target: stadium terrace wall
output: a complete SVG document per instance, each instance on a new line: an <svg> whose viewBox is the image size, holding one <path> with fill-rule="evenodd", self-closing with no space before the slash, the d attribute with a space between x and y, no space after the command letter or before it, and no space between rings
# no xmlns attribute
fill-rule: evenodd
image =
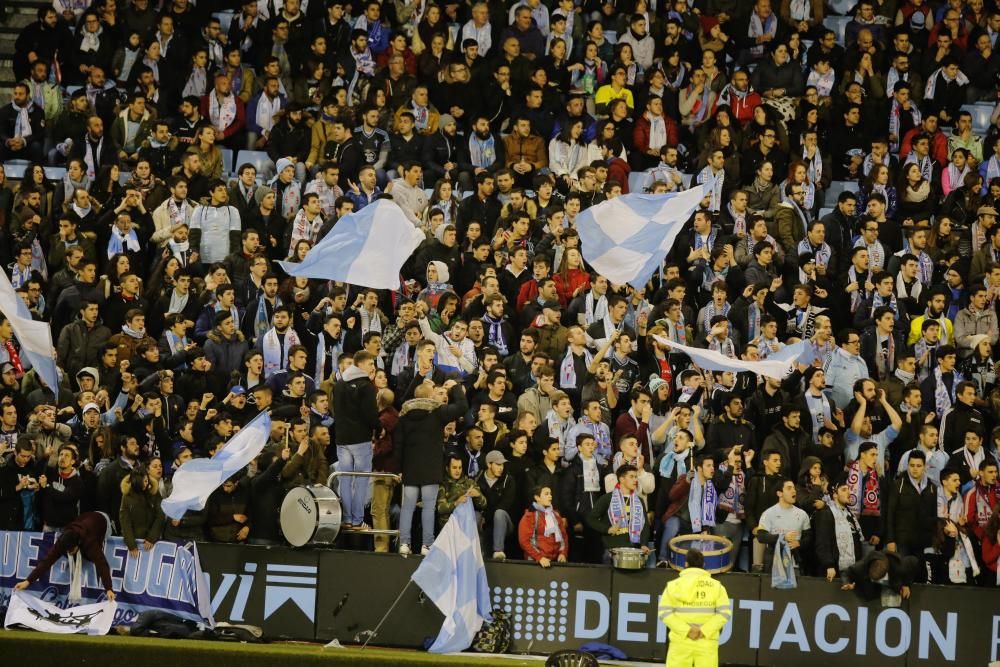
<svg viewBox="0 0 1000 667"><path fill-rule="evenodd" d="M1000 592L995 590L915 585L911 598L900 608L883 608L877 603L868 604L822 579L802 578L796 590L774 590L766 577L732 574L722 577L733 603L733 622L723 631L721 657L723 664L782 666L838 667L877 663L882 666L982 665L1000 658ZM406 585L421 559L360 552L207 544L198 544L202 567L209 578L215 620L261 625L268 637L353 643L364 640ZM489 562L486 567L494 605L509 608L515 621L513 652L545 654L595 641L620 647L633 660L663 661L666 649L666 628L656 619L656 605L666 582L677 575L660 569L625 573L604 567L567 565L545 570L529 563ZM416 585L411 585L374 640L375 645L418 648L438 633L443 617Z"/></svg>

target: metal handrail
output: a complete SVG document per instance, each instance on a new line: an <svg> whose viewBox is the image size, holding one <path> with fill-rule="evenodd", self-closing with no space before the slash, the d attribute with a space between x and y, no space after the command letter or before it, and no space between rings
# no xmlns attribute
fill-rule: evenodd
<svg viewBox="0 0 1000 667"><path fill-rule="evenodd" d="M326 486L331 487L336 478L342 476L366 477L375 478L390 478L397 483L401 481L401 475L395 473L377 472L361 472L335 471L328 476L328 477Z"/></svg>
<svg viewBox="0 0 1000 667"><path fill-rule="evenodd" d="M379 472L361 472L335 471L328 476L326 487L332 487L335 480L339 477L343 477L347 476L352 477L385 478L391 479L397 483L401 482L401 475L393 473ZM380 529L370 528L365 530L359 530L341 531L339 535L349 534L399 537L399 529Z"/></svg>

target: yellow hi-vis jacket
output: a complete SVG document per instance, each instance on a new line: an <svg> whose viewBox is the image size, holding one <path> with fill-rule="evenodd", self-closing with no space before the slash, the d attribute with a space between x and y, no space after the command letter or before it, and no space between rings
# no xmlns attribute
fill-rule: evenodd
<svg viewBox="0 0 1000 667"><path fill-rule="evenodd" d="M658 617L670 630L669 638L671 642L685 641L691 626L698 626L706 639L716 641L731 616L730 601L724 586L703 569L697 568L688 568L681 571L679 578L668 583L660 599L658 610Z"/></svg>

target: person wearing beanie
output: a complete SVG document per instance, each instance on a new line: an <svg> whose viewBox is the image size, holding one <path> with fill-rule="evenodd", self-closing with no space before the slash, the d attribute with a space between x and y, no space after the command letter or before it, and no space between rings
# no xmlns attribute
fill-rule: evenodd
<svg viewBox="0 0 1000 667"><path fill-rule="evenodd" d="M457 124L455 118L449 114L442 114L439 119L438 125L439 131L425 138L421 162L423 163L425 171L425 182L432 183L440 179L447 178L454 183L457 179L462 185L462 190L469 190L468 175L464 172L460 172L460 163L465 161L463 157L465 153L461 138L457 134Z"/></svg>

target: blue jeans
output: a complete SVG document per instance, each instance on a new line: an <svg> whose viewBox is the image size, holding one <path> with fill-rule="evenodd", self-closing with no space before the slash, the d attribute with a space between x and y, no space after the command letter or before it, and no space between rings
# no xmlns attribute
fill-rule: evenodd
<svg viewBox="0 0 1000 667"><path fill-rule="evenodd" d="M339 479L339 486L343 511L343 522L357 525L364 521L364 512L370 480L351 476L346 476ZM338 458L337 469L341 472L372 472L373 446L371 442L337 446L337 454Z"/></svg>
<svg viewBox="0 0 1000 667"><path fill-rule="evenodd" d="M423 503L421 515L422 529L422 545L430 547L434 540L435 512L439 485L434 484L421 486L403 486L402 507L399 520L400 540L400 545L411 545L412 522L418 499Z"/></svg>
<svg viewBox="0 0 1000 667"><path fill-rule="evenodd" d="M514 533L514 524L509 514L504 510L499 509L494 511L493 520L493 536L492 543L494 552L500 552L504 551L506 538Z"/></svg>

